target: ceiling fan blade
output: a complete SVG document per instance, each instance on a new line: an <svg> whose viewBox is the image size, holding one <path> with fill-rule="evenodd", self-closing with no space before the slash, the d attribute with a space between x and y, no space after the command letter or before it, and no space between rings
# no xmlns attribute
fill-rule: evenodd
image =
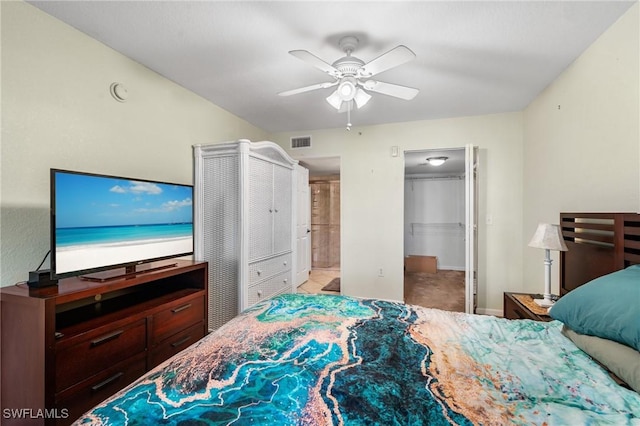
<svg viewBox="0 0 640 426"><path fill-rule="evenodd" d="M306 92L319 89L323 89L331 87L337 85L338 81L333 82L328 82L320 83L300 88L286 91L278 93L279 96L288 96Z"/></svg>
<svg viewBox="0 0 640 426"><path fill-rule="evenodd" d="M368 80L360 84L362 87L367 90L407 100L413 99L419 92L419 90L414 88L372 80Z"/></svg>
<svg viewBox="0 0 640 426"><path fill-rule="evenodd" d="M340 71L331 65L309 52L305 50L293 50L288 53L298 58L320 70L336 78L340 78L342 75Z"/></svg>
<svg viewBox="0 0 640 426"><path fill-rule="evenodd" d="M374 59L360 68L358 71L358 76L363 77L370 77L397 66L405 63L415 58L416 54L404 45L400 45Z"/></svg>

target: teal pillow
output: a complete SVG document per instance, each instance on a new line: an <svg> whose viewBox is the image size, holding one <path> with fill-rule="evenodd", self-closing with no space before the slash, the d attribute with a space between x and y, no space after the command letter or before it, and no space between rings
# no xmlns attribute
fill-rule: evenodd
<svg viewBox="0 0 640 426"><path fill-rule="evenodd" d="M549 314L552 318L562 322L577 333L594 336L615 341L627 345L640 351L640 265L635 265L595 279L579 287L560 298L550 309Z"/></svg>

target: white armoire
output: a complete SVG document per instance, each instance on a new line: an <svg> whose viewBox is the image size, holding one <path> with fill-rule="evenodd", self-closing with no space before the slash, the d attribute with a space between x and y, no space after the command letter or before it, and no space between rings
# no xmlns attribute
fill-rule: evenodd
<svg viewBox="0 0 640 426"><path fill-rule="evenodd" d="M273 142L251 142L246 139L237 142L194 146L194 170L195 174L194 217L195 237L194 258L209 262L209 329L215 330L244 310L260 301L279 294L295 292L294 274L295 270L295 166L298 162L290 158L282 148Z"/></svg>

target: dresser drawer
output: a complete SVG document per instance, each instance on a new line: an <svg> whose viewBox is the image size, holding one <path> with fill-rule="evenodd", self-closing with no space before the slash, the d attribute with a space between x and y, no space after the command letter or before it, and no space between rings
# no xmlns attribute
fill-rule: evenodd
<svg viewBox="0 0 640 426"><path fill-rule="evenodd" d="M56 406L59 411L64 409L68 410L68 417L65 419L61 419L61 424L69 424L90 409L143 375L146 370L146 353L142 353L116 364L106 364L99 373L56 395Z"/></svg>
<svg viewBox="0 0 640 426"><path fill-rule="evenodd" d="M248 288L248 301L249 307L260 301L270 298L276 294L293 292L292 291L291 283L292 279L291 271L287 271L258 284Z"/></svg>
<svg viewBox="0 0 640 426"><path fill-rule="evenodd" d="M504 317L508 319L533 319L529 314L529 312L523 308L513 300L509 297L505 297L504 302Z"/></svg>
<svg viewBox="0 0 640 426"><path fill-rule="evenodd" d="M116 327L110 325L101 327L81 335L71 337L63 342L58 342L58 348L56 352L56 392L59 392L75 384L85 378L104 370L105 366L113 365L138 353L144 353L146 348L146 319L141 319L135 322Z"/></svg>
<svg viewBox="0 0 640 426"><path fill-rule="evenodd" d="M286 254L269 259L253 263L249 265L249 285L252 285L287 270L291 269L291 253Z"/></svg>
<svg viewBox="0 0 640 426"><path fill-rule="evenodd" d="M205 334L205 325L203 321L178 333L163 341L155 348L150 351L149 356L148 369L151 369L167 359L201 339Z"/></svg>
<svg viewBox="0 0 640 426"><path fill-rule="evenodd" d="M527 319L546 322L552 319L547 315L538 314L529 309L522 303L516 299L516 296L535 296L528 294L520 294L505 292L504 294L503 317L509 319Z"/></svg>
<svg viewBox="0 0 640 426"><path fill-rule="evenodd" d="M204 320L205 299L203 295L198 295L194 297L180 299L167 305L165 309L155 314L150 321L150 347L154 347L167 338L195 324Z"/></svg>

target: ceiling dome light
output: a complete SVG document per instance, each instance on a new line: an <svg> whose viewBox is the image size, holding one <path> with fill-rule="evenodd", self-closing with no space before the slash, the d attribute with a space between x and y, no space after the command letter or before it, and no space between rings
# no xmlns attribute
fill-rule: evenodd
<svg viewBox="0 0 640 426"><path fill-rule="evenodd" d="M439 166L443 164L449 158L445 156L440 156L442 157L430 157L426 159L426 161L429 165L434 166Z"/></svg>

